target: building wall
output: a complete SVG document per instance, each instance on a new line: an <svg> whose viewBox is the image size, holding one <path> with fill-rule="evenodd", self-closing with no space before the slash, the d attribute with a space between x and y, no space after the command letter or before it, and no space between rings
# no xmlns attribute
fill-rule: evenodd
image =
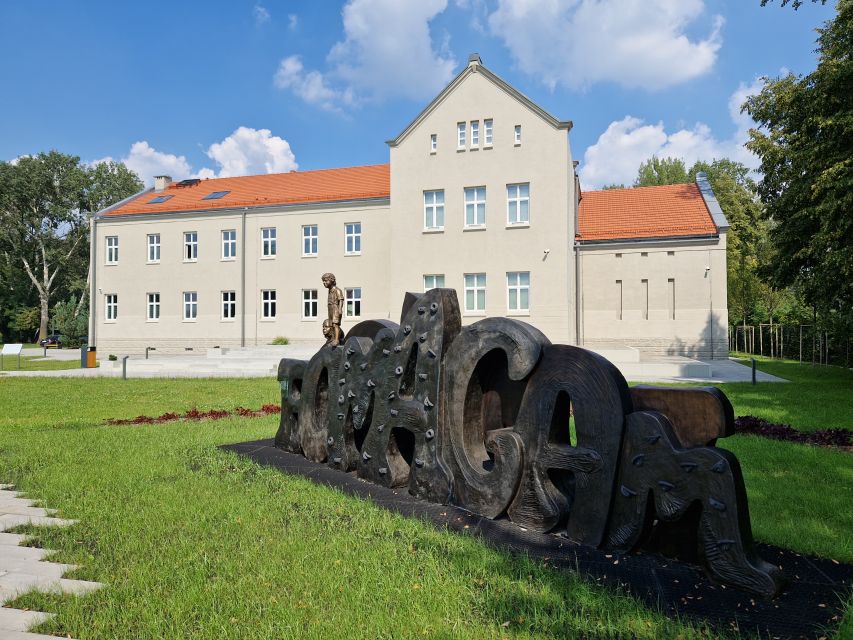
<svg viewBox="0 0 853 640"><path fill-rule="evenodd" d="M625 243L582 247L581 254L583 345L589 348L628 346L639 348L644 352L665 355L683 355L706 358L727 356L727 332L726 237L724 233L717 239L694 242Z"/></svg>
<svg viewBox="0 0 853 640"><path fill-rule="evenodd" d="M247 212L245 238L242 231L242 214L238 212L161 216L136 215L123 218L101 218L96 225L95 254L96 275L93 316L96 320L96 343L101 353L140 353L149 345L161 352L184 352L186 347L241 346L241 299L245 304L245 346L268 344L278 335L297 342L323 343L321 324L326 315L326 292L319 278L326 270L336 273L340 288L362 287L361 318L389 318L387 272L389 237L387 200L377 204L257 210ZM344 255L344 224L350 222L362 223L362 255ZM318 225L318 256L302 256L302 225ZM277 255L273 258L261 257L261 228L277 228ZM261 292L264 288L277 291L277 317L271 320L261 318ZM318 290L318 318L302 319L302 289ZM235 260L223 260L221 232L230 229L237 230L238 253ZM236 291L238 317L233 320L221 319L221 291ZM183 260L183 232L198 232L199 251L196 263ZM183 291L198 292L198 318L194 321L183 321ZM161 261L153 265L147 262L147 235L160 233ZM160 320L147 321L147 295L150 291L161 293ZM106 265L106 236L119 237L119 260L117 265ZM105 320L105 295L118 294L118 319L113 322ZM345 331L361 319L344 318L343 327ZM245 289L241 284L241 264L245 254Z"/></svg>
<svg viewBox="0 0 853 640"><path fill-rule="evenodd" d="M393 310L406 290L422 291L424 274L445 274L445 286L457 290L464 311L464 273L486 273L486 307L484 312L463 314L465 324L490 316L508 315L506 272L530 272L530 310L514 315L540 328L552 341L574 343L573 267L570 239L574 237L575 190L567 130L559 130L477 71L464 78L398 145L391 148L391 189L390 306ZM507 223L507 184L530 183L530 225L510 227ZM486 223L483 229L465 229L464 188L486 186ZM424 229L424 190L445 191L445 228L438 233ZM465 122L468 139L465 150L457 150L457 122ZM484 146L484 119L493 119L494 139L491 149ZM470 121L479 121L480 143L477 149L470 148ZM521 125L521 144L514 144L514 126ZM437 134L437 152L430 153L430 134Z"/></svg>

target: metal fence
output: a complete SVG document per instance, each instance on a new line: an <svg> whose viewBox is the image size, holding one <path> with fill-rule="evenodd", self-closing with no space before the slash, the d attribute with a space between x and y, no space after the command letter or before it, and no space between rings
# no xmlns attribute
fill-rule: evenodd
<svg viewBox="0 0 853 640"><path fill-rule="evenodd" d="M838 336L812 324L789 325L771 324L729 326L729 350L781 359L788 359L815 364L850 367L850 358L851 340L849 336Z"/></svg>

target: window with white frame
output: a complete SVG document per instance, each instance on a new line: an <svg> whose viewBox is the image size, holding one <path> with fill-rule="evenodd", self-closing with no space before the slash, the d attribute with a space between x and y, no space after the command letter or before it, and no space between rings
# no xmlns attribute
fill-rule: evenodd
<svg viewBox="0 0 853 640"><path fill-rule="evenodd" d="M275 319L277 312L277 295L276 290L262 290L261 294L262 308L262 319Z"/></svg>
<svg viewBox="0 0 853 640"><path fill-rule="evenodd" d="M484 146L489 147L493 145L493 119L485 119L484 122Z"/></svg>
<svg viewBox="0 0 853 640"><path fill-rule="evenodd" d="M193 232L184 232L184 261L196 261L198 257L198 233L193 231Z"/></svg>
<svg viewBox="0 0 853 640"><path fill-rule="evenodd" d="M466 145L466 122L460 122L457 124L457 128L458 140L457 145L458 149L464 149Z"/></svg>
<svg viewBox="0 0 853 640"><path fill-rule="evenodd" d="M426 274L423 276L424 284L424 292L428 291L435 288L444 288L445 284L445 278L444 274Z"/></svg>
<svg viewBox="0 0 853 640"><path fill-rule="evenodd" d="M486 187L469 187L464 189L465 209L465 227L485 226L486 204Z"/></svg>
<svg viewBox="0 0 853 640"><path fill-rule="evenodd" d="M117 320L118 312L118 298L117 294L105 294L105 320L109 321L113 321Z"/></svg>
<svg viewBox="0 0 853 640"><path fill-rule="evenodd" d="M479 148L479 121L470 121L471 141L471 148Z"/></svg>
<svg viewBox="0 0 853 640"><path fill-rule="evenodd" d="M318 253L318 229L317 225L306 225L302 227L303 233L303 249L302 256L316 256Z"/></svg>
<svg viewBox="0 0 853 640"><path fill-rule="evenodd" d="M160 292L147 293L147 321L152 322L159 321L160 315Z"/></svg>
<svg viewBox="0 0 853 640"><path fill-rule="evenodd" d="M275 257L277 254L277 230L274 226L273 228L261 228L262 250L262 257L266 258Z"/></svg>
<svg viewBox="0 0 853 640"><path fill-rule="evenodd" d="M430 152L434 154L437 150L437 134L431 134L430 137Z"/></svg>
<svg viewBox="0 0 853 640"><path fill-rule="evenodd" d="M444 228L445 209L444 204L444 190L437 190L433 191L424 191L424 228L432 230Z"/></svg>
<svg viewBox="0 0 853 640"><path fill-rule="evenodd" d="M119 257L119 241L118 236L106 236L106 264L117 264Z"/></svg>
<svg viewBox="0 0 853 640"><path fill-rule="evenodd" d="M479 273L477 274L464 274L465 312L485 312L486 288L486 273Z"/></svg>
<svg viewBox="0 0 853 640"><path fill-rule="evenodd" d="M362 290L359 286L354 288L347 288L345 291L345 315L349 318L356 318L361 316Z"/></svg>
<svg viewBox="0 0 853 640"><path fill-rule="evenodd" d="M222 260L232 260L236 258L237 248L236 230L224 230L222 233Z"/></svg>
<svg viewBox="0 0 853 640"><path fill-rule="evenodd" d="M530 280L530 272L507 272L507 307L509 312L529 312Z"/></svg>
<svg viewBox="0 0 853 640"><path fill-rule="evenodd" d="M318 289L310 289L308 290L303 290L303 308L302 315L303 319L312 319L318 317Z"/></svg>
<svg viewBox="0 0 853 640"><path fill-rule="evenodd" d="M521 144L521 125L515 125L514 130L514 143L516 146Z"/></svg>
<svg viewBox="0 0 853 640"><path fill-rule="evenodd" d="M507 185L507 221L509 225L522 224L529 224L529 183Z"/></svg>
<svg viewBox="0 0 853 640"><path fill-rule="evenodd" d="M186 292L183 292L183 321L196 321L198 314L198 294L194 291L190 291Z"/></svg>
<svg viewBox="0 0 853 640"><path fill-rule="evenodd" d="M221 314L221 320L232 320L236 318L236 291L222 291L221 296L222 305Z"/></svg>
<svg viewBox="0 0 853 640"><path fill-rule="evenodd" d="M160 263L160 256L161 248L160 241L160 234L147 234L147 248L148 252L147 259L148 263Z"/></svg>
<svg viewBox="0 0 853 640"><path fill-rule="evenodd" d="M361 255L361 225L360 221L355 223L345 223L345 253L348 255Z"/></svg>

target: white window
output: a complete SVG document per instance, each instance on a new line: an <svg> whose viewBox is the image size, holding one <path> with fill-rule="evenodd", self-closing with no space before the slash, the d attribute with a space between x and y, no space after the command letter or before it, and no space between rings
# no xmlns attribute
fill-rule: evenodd
<svg viewBox="0 0 853 640"><path fill-rule="evenodd" d="M521 125L515 125L514 132L514 144L517 146L521 144Z"/></svg>
<svg viewBox="0 0 853 640"><path fill-rule="evenodd" d="M184 261L196 261L198 257L198 236L197 232L184 232Z"/></svg>
<svg viewBox="0 0 853 640"><path fill-rule="evenodd" d="M479 148L479 121L471 121L470 125L471 131L471 148Z"/></svg>
<svg viewBox="0 0 853 640"><path fill-rule="evenodd" d="M194 292L183 292L183 321L196 321L198 313L198 293L193 291Z"/></svg>
<svg viewBox="0 0 853 640"><path fill-rule="evenodd" d="M158 321L160 317L160 293L147 293L147 321Z"/></svg>
<svg viewBox="0 0 853 640"><path fill-rule="evenodd" d="M318 290L314 289L303 290L303 319L318 318Z"/></svg>
<svg viewBox="0 0 853 640"><path fill-rule="evenodd" d="M318 253L318 229L317 225L306 225L302 227L303 231L303 256L316 256Z"/></svg>
<svg viewBox="0 0 853 640"><path fill-rule="evenodd" d="M117 264L119 257L119 241L118 236L106 236L106 264Z"/></svg>
<svg viewBox="0 0 853 640"><path fill-rule="evenodd" d="M484 122L484 146L489 147L493 145L493 119L485 119Z"/></svg>
<svg viewBox="0 0 853 640"><path fill-rule="evenodd" d="M437 134L431 134L430 137L430 152L434 154L437 150Z"/></svg>
<svg viewBox="0 0 853 640"><path fill-rule="evenodd" d="M275 319L277 312L277 297L276 290L262 290L262 319Z"/></svg>
<svg viewBox="0 0 853 640"><path fill-rule="evenodd" d="M485 226L486 202L486 187L469 187L464 189L465 209L465 227L481 226Z"/></svg>
<svg viewBox="0 0 853 640"><path fill-rule="evenodd" d="M424 191L424 225L425 229L444 229L444 190L437 190L435 191Z"/></svg>
<svg viewBox="0 0 853 640"><path fill-rule="evenodd" d="M486 284L486 273L480 273L478 274L464 274L465 305L465 312L485 312Z"/></svg>
<svg viewBox="0 0 853 640"><path fill-rule="evenodd" d="M424 292L428 291L435 288L444 288L445 284L445 278L444 274L427 274L423 276L424 284Z"/></svg>
<svg viewBox="0 0 853 640"><path fill-rule="evenodd" d="M232 260L236 258L237 247L236 230L226 230L222 232L222 260Z"/></svg>
<svg viewBox="0 0 853 640"><path fill-rule="evenodd" d="M236 318L236 291L222 291L222 311L221 320L231 320Z"/></svg>
<svg viewBox="0 0 853 640"><path fill-rule="evenodd" d="M530 275L530 272L507 272L507 307L509 312L529 312Z"/></svg>
<svg viewBox="0 0 853 640"><path fill-rule="evenodd" d="M277 228L261 228L262 250L262 257L267 258L277 256Z"/></svg>
<svg viewBox="0 0 853 640"><path fill-rule="evenodd" d="M147 234L148 259L148 263L160 263L160 252L161 248L160 241L160 234Z"/></svg>
<svg viewBox="0 0 853 640"><path fill-rule="evenodd" d="M117 294L105 294L105 319L108 321L113 321L117 320L118 312L118 298Z"/></svg>
<svg viewBox="0 0 853 640"><path fill-rule="evenodd" d="M356 318L361 316L362 289L359 287L354 288L347 288L345 291L345 315L349 318Z"/></svg>
<svg viewBox="0 0 853 640"><path fill-rule="evenodd" d="M507 221L509 225L520 224L529 224L529 183L507 185Z"/></svg>
<svg viewBox="0 0 853 640"><path fill-rule="evenodd" d="M355 223L345 223L345 253L348 255L361 255L361 222Z"/></svg>
<svg viewBox="0 0 853 640"><path fill-rule="evenodd" d="M458 138L458 144L457 142L458 149L464 149L466 145L466 122L460 122L457 124Z"/></svg>

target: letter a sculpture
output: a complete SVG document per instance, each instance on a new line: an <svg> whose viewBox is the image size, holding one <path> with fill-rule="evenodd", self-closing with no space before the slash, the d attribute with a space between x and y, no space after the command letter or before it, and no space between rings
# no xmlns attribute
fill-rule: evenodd
<svg viewBox="0 0 853 640"><path fill-rule="evenodd" d="M387 321L366 321L354 326L343 341L340 326L342 296L331 273L322 276L329 293L328 343L308 362L283 358L278 375L282 390L282 414L275 446L387 487L407 487L410 493L428 501L454 505L490 518L506 517L516 524L540 532L559 531L578 544L623 551L644 547L691 556L716 580L764 597L775 597L782 585L781 571L754 554L744 482L737 459L729 452L715 447L716 439L733 433L733 406L717 388L629 387L617 367L598 354L573 346L553 344L535 327L509 318L487 318L463 328L455 290L445 289L406 295L400 325Z"/></svg>

